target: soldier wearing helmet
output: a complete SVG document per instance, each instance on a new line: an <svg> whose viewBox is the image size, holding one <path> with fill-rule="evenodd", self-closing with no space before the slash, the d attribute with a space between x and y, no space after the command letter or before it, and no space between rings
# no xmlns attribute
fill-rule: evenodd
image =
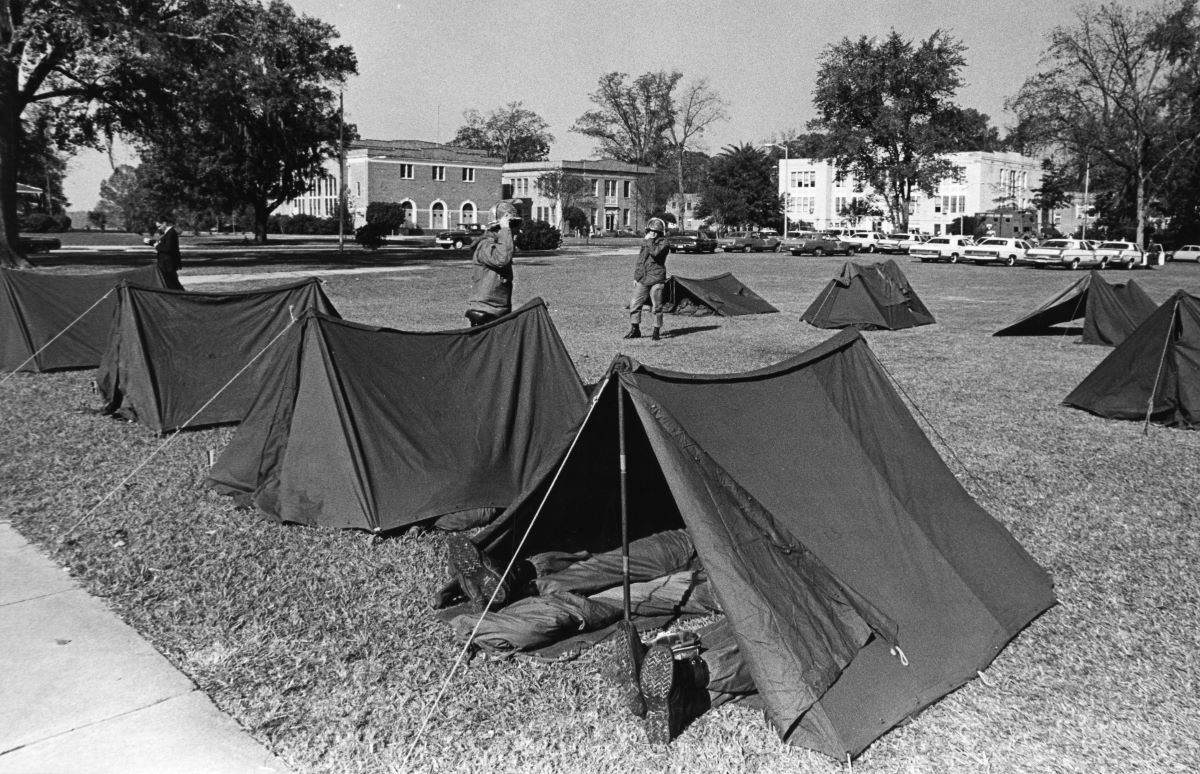
<svg viewBox="0 0 1200 774"><path fill-rule="evenodd" d="M666 234L666 225L662 219L654 217L647 222L645 234L634 271L634 293L629 305L631 328L624 338L632 339L641 337L640 324L643 306L649 299L655 319L651 335L652 340L659 340L663 319L663 296L667 277L665 263L669 250Z"/></svg>
<svg viewBox="0 0 1200 774"><path fill-rule="evenodd" d="M473 270L473 287L466 314L472 328L484 324L510 313L513 277L512 257L515 251L514 238L522 223L518 208L510 201L500 201L492 209L487 231L475 245L472 256Z"/></svg>

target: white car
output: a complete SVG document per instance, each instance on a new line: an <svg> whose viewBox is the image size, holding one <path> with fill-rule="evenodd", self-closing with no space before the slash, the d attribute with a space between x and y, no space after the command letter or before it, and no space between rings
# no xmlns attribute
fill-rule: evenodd
<svg viewBox="0 0 1200 774"><path fill-rule="evenodd" d="M1170 255L1169 260L1174 261L1179 261L1186 260L1200 263L1200 245L1193 244L1189 245L1185 245L1176 250Z"/></svg>
<svg viewBox="0 0 1200 774"><path fill-rule="evenodd" d="M1092 241L1073 239L1048 239L1027 251L1024 263L1039 268L1050 266L1064 266L1074 270L1082 266L1100 266L1101 262L1095 251L1095 245Z"/></svg>
<svg viewBox="0 0 1200 774"><path fill-rule="evenodd" d="M1011 238L987 238L969 248L964 253L965 260L978 264L1001 263L1009 266L1013 266L1025 257L1027 251L1033 246L1024 240Z"/></svg>
<svg viewBox="0 0 1200 774"><path fill-rule="evenodd" d="M857 231L847 235L841 235L840 240L853 244L858 252L865 252L872 253L882 250L881 245L886 242L886 238L881 232L865 231Z"/></svg>
<svg viewBox="0 0 1200 774"><path fill-rule="evenodd" d="M948 261L952 263L958 263L965 253L973 244L973 240L970 236L958 235L934 236L920 245L909 248L909 255L919 258L922 262L939 261Z"/></svg>
<svg viewBox="0 0 1200 774"><path fill-rule="evenodd" d="M1120 241L1109 241L1100 243L1096 249L1097 255L1100 259L1101 268L1119 264L1126 269L1130 269L1135 266L1142 267L1147 265L1145 252L1137 245L1133 243Z"/></svg>
<svg viewBox="0 0 1200 774"><path fill-rule="evenodd" d="M878 247L881 252L905 254L912 245L921 243L920 235L913 233L902 232L896 233L888 234Z"/></svg>

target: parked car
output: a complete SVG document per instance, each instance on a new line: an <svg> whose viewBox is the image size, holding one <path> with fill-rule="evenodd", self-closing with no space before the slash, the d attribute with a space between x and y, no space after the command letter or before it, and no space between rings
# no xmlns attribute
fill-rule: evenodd
<svg viewBox="0 0 1200 774"><path fill-rule="evenodd" d="M1146 265L1146 256L1142 248L1133 243L1121 241L1107 241L1099 244L1095 251L1100 261L1101 268L1115 265L1119 265L1126 269L1130 269L1136 266L1142 267Z"/></svg>
<svg viewBox="0 0 1200 774"><path fill-rule="evenodd" d="M485 228L478 224L463 224L459 228L440 232L435 237L434 243L444 249L462 249L470 246L481 236L485 233Z"/></svg>
<svg viewBox="0 0 1200 774"><path fill-rule="evenodd" d="M752 252L772 251L776 252L780 250L781 241L776 235L765 235L761 232L754 231L752 232L734 232L728 235L720 241L721 249L726 252L742 251L747 253Z"/></svg>
<svg viewBox="0 0 1200 774"><path fill-rule="evenodd" d="M61 248L61 242L57 237L34 236L19 236L19 247L22 253L29 254L41 252L48 252Z"/></svg>
<svg viewBox="0 0 1200 774"><path fill-rule="evenodd" d="M668 236L668 244L671 252L695 253L715 253L717 246L717 239L709 232L700 228L700 230L688 230L674 233Z"/></svg>
<svg viewBox="0 0 1200 774"><path fill-rule="evenodd" d="M1168 260L1175 261L1181 261L1186 260L1200 263L1200 245L1194 244L1184 245L1178 249L1169 254Z"/></svg>
<svg viewBox="0 0 1200 774"><path fill-rule="evenodd" d="M1050 266L1062 266L1077 270L1080 266L1100 266L1100 260L1095 251L1094 243L1086 240L1070 239L1051 239L1043 241L1040 245L1027 251L1024 263L1039 268Z"/></svg>
<svg viewBox="0 0 1200 774"><path fill-rule="evenodd" d="M855 245L858 252L864 252L873 253L881 249L881 244L886 242L886 238L881 232L865 231L855 231L848 236L842 235L843 241L849 242Z"/></svg>
<svg viewBox="0 0 1200 774"><path fill-rule="evenodd" d="M967 248L962 256L967 260L977 264L1000 263L1010 266L1014 266L1025 257L1027 251L1034 246L1024 240L1009 238L986 238L977 244Z"/></svg>
<svg viewBox="0 0 1200 774"><path fill-rule="evenodd" d="M809 254L818 257L828 254L833 255L837 254L852 255L856 254L856 245L825 234L815 234L790 247L789 252L796 256Z"/></svg>
<svg viewBox="0 0 1200 774"><path fill-rule="evenodd" d="M957 263L963 256L966 250L973 245L972 237L961 235L944 235L933 237L920 245L909 248L909 255L919 258L922 262L939 261L947 261L951 263Z"/></svg>
<svg viewBox="0 0 1200 774"><path fill-rule="evenodd" d="M905 232L889 234L880 242L877 249L882 252L898 254L905 254L913 245L922 243L924 240L920 238L920 234Z"/></svg>

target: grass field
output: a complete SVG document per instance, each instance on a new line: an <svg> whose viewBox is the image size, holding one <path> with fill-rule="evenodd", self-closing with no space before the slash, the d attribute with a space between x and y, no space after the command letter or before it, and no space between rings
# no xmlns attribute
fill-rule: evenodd
<svg viewBox="0 0 1200 774"><path fill-rule="evenodd" d="M761 714L731 705L706 714L663 752L646 746L642 729L618 708L616 693L601 675L611 650L605 644L566 664L476 659L457 675L422 735L416 733L460 649L427 603L444 572L441 536L415 530L381 540L365 534L277 526L202 488L210 451L220 452L232 428L185 432L168 445L141 427L93 414L92 371L14 376L5 386L0 489L6 517L104 599L249 731L299 772L833 772L846 765L780 742ZM1059 603L1015 639L985 674L877 741L852 766L863 772L1193 772L1200 760L1200 687L1198 676L1200 601L1200 433L1105 420L1062 406L1060 401L1110 350L1076 344L1077 335L993 339L992 333L1078 278L1070 272L917 263L901 257L901 266L939 323L916 330L865 334L954 473L1054 577ZM799 352L831 335L797 319L844 259L758 255L672 256L672 273L699 278L730 269L782 313L734 319L669 317L664 341L621 341L634 252L627 246L518 258L515 302L543 296L584 381L595 382L618 351L657 367L699 372L730 372L759 367ZM367 259L272 254L231 254L186 261L182 277L299 268L396 265L403 271L331 275L326 290L347 319L411 330L459 327L470 275L464 254L387 251ZM1152 271L1107 273L1110 283L1133 277L1158 301L1177 288L1200 291L1200 266L1170 264ZM66 272L149 259L62 253L52 262ZM805 461L780 459L780 476ZM122 486L117 485L149 457L151 462Z"/></svg>

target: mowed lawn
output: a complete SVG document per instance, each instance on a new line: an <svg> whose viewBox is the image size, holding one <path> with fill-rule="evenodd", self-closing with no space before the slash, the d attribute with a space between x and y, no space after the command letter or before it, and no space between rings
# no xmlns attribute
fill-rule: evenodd
<svg viewBox="0 0 1200 774"><path fill-rule="evenodd" d="M96 415L91 371L14 376L8 382L1 435L3 515L111 605L251 733L299 772L834 772L847 764L783 744L760 713L729 705L698 719L665 751L651 748L603 675L613 648L604 644L566 663L473 659L457 672L422 731L422 726L462 647L434 617L428 600L445 577L442 535L414 530L388 537L276 525L203 488L210 453L220 453L233 428L185 432L166 445L143 427ZM1076 272L917 263L901 256L897 260L939 323L908 331L864 334L944 459L962 483L1052 573L1060 602L1020 634L978 678L879 740L852 764L860 772L1192 772L1200 759L1200 634L1199 433L1098 418L1061 405L1061 400L1111 350L1077 344L1078 334L996 339L990 335L1078 278ZM731 372L761 367L804 350L832 335L797 319L845 259L757 255L671 256L669 271L694 278L731 270L782 313L730 319L668 317L664 341L621 341L635 248L626 246L518 258L515 301L544 298L584 381L596 382L618 352L657 367L699 372ZM398 265L399 271L329 275L327 291L346 319L415 331L460 327L470 272L464 254L383 252L370 266ZM269 283L191 285L191 276L322 266L313 256L186 260L184 284L217 291ZM1178 287L1200 293L1200 266L1170 264L1152 271L1105 273L1110 283L1134 278L1158 301ZM812 460L778 459L779 476ZM79 258L92 268L123 259L91 255Z"/></svg>

